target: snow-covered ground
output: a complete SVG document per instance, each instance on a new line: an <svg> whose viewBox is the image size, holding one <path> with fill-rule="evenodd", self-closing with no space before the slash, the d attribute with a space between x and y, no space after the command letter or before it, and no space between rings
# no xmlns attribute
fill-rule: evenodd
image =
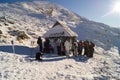
<svg viewBox="0 0 120 80"><path fill-rule="evenodd" d="M43 59L43 61L36 61L34 57L35 55L34 53L38 50L37 48L21 47L19 47L19 49L22 53L24 50L24 54L21 53L21 54L17 52L17 50L16 48L16 53L9 52L11 51L5 52L1 51L0 54L0 80L119 80L120 78L120 58L118 52L118 51L115 47L108 51L103 51L105 50L99 47L95 47L95 50L94 57L89 59L86 57L81 56L75 57L66 58L65 56L58 56L55 54L49 53L51 54L44 54ZM1 48L3 48L3 46L0 47Z"/></svg>
<svg viewBox="0 0 120 80"><path fill-rule="evenodd" d="M105 24L92 21L78 15L68 10L61 6L52 3L41 1L33 1L29 2L6 3L0 3L0 31L3 33L0 33L0 80L120 80L120 55L119 57L120 49L120 29L113 28L106 25ZM73 57L67 58L64 56L59 56L51 54L45 54L43 57L43 61L35 61L34 57L36 52L38 51L38 48L32 48L36 46L37 46L36 41L38 37L38 36L42 36L48 29L52 27L57 20L63 21L65 24L69 26L72 30L78 34L78 38L76 39L82 40L86 40L86 39L94 42L96 46L95 49L94 57L90 59L89 59L85 57L78 56L80 57ZM23 31L30 38L18 40L18 37L19 33ZM15 45L15 53L13 53L11 44L11 40L13 40ZM30 43L32 42L36 43L33 45Z"/></svg>

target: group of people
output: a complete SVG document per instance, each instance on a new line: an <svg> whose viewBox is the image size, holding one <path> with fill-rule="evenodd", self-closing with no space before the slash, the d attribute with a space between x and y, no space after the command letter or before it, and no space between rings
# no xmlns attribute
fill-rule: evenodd
<svg viewBox="0 0 120 80"><path fill-rule="evenodd" d="M87 41L79 41L78 44L77 48L78 52L78 55L82 55L89 57L93 57L94 50L95 44L93 42L89 41L85 40ZM84 48L84 53L83 51ZM83 53L84 54L82 54L82 53Z"/></svg>
<svg viewBox="0 0 120 80"><path fill-rule="evenodd" d="M92 56L93 58L94 48L95 44L93 42L89 41L85 40L87 41L81 41L83 40L78 41L76 40L72 40L68 38L63 38L49 39L45 39L44 44L43 46L42 43L43 43L41 37L39 37L37 41L37 43L39 46L40 52L51 53L49 52L56 53L60 56L65 55L68 57L69 57L69 56L72 52L73 56L77 56L79 55L83 56L81 55L86 56L91 58Z"/></svg>
<svg viewBox="0 0 120 80"><path fill-rule="evenodd" d="M69 42L67 39L64 44L66 50L65 51L65 52L68 57L71 52L73 53L73 56L79 56L77 55L83 56L81 55L86 56L88 56L86 57L92 58L93 56L95 44L91 41L86 41L88 40L84 41L81 40L79 41L74 40L73 42Z"/></svg>

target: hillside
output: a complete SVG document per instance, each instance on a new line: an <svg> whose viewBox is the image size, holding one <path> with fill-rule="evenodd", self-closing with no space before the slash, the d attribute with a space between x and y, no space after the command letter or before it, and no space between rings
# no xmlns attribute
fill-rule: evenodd
<svg viewBox="0 0 120 80"><path fill-rule="evenodd" d="M27 42L33 40L37 41L36 40L38 36L41 36L58 20L58 21L62 21L67 25L74 31L79 34L78 39L85 40L91 40L95 42L96 44L96 45L104 47L112 46L116 46L120 48L119 44L117 43L120 43L119 39L120 37L120 32L119 34L120 29L118 29L112 28L107 25L89 20L74 13L66 9L61 6L52 3L41 1L34 1L32 2L28 2L10 3L1 3L0 6L0 27L1 27L0 31L2 31L0 43L10 44L11 39L15 40L15 44L24 44L24 42ZM22 32L22 34L26 34L24 39L23 37L21 40L21 36L19 39L18 35ZM27 44L30 45L30 42Z"/></svg>
<svg viewBox="0 0 120 80"><path fill-rule="evenodd" d="M90 20L84 17L78 15L59 5L43 1L35 1L31 2L27 2L5 3L0 3L0 80L119 80L120 78L120 58L119 54L120 50L120 29L116 28L113 28L105 24L93 21ZM88 40L92 41L96 44L93 58L88 58L84 56L78 56L76 57L72 56L69 58L64 57L66 56L59 56L55 54L44 54L42 58L43 58L43 61L36 61L35 58L35 54L38 50L38 48L36 42L38 36L41 36L53 26L56 21L60 21L64 22L64 24L68 25L72 30L78 34L78 38L76 39L83 40ZM12 50L12 46L11 41L13 40L15 45L14 46L15 51ZM35 42L34 46L33 44L32 46L31 42Z"/></svg>
<svg viewBox="0 0 120 80"><path fill-rule="evenodd" d="M52 3L41 1L34 1L32 2L28 2L10 3L1 3L0 6L0 24L2 33L3 33L1 37L2 40L0 42L9 43L11 43L7 40L13 39L14 40L15 38L17 44L21 43L22 44L27 41L30 40L28 41L35 39L35 41L38 36L41 36L58 20L58 21L62 21L67 25L73 30L77 33L79 34L78 39L85 40L90 40L94 41L97 45L102 46L116 46L120 48L119 44L117 43L120 43L119 39L120 37L120 29L116 29L102 23L95 22L87 19L76 14L66 9L61 6ZM25 33L28 37L22 38L22 39L17 37L21 32ZM18 42L19 40L19 43Z"/></svg>
<svg viewBox="0 0 120 80"><path fill-rule="evenodd" d="M76 15L71 12L70 12L66 9L63 8L63 7L52 4L48 2L41 2L36 1L32 2L25 2L10 4L5 3L1 4L0 5L0 23L2 34L1 34L2 39L1 42L8 43L10 42L5 40L15 39L16 40L19 33L19 32L24 31L29 38L28 37L29 41L31 38L32 40L37 38L37 37L42 35L57 21L55 20L60 20L64 21L69 24L70 22L70 25L73 25L80 21L80 18L76 16ZM18 41L22 43L26 42L25 40L23 41ZM17 45L17 42L16 43Z"/></svg>

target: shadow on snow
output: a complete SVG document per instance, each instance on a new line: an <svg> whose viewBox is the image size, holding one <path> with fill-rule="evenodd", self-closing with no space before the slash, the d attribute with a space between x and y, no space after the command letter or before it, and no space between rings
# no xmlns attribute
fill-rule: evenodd
<svg viewBox="0 0 120 80"><path fill-rule="evenodd" d="M26 57L24 57L26 61L33 62L31 61L35 61L35 53L39 51L39 49L35 47L36 48L32 48L24 46L14 45L15 53L14 53L12 45L8 45L6 46L0 46L0 51L5 52L9 52L7 53L22 55L26 55ZM57 54L49 53L44 53L42 59L44 60L40 61L38 60L36 61L43 62L49 62L58 61L66 59L73 59L78 62L88 62L86 61L90 58L83 56L75 56L77 57L73 56L67 58L66 56L58 56Z"/></svg>
<svg viewBox="0 0 120 80"><path fill-rule="evenodd" d="M19 46L19 45L14 45L14 50L13 49L12 45L7 45L7 46L5 45L5 46L0 46L0 51L2 51L2 52L7 52L12 54L19 54L19 55L28 55L28 56L31 56L34 55L34 53L36 53L39 50L37 48L30 48L30 47L26 47L26 46ZM15 51L14 50L15 50Z"/></svg>

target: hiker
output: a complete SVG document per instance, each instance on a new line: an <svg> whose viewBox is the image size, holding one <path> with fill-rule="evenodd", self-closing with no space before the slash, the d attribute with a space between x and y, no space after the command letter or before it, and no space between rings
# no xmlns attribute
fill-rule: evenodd
<svg viewBox="0 0 120 80"><path fill-rule="evenodd" d="M73 42L71 48L71 50L73 54L73 56L77 56L78 51L77 48L78 47L77 42Z"/></svg>
<svg viewBox="0 0 120 80"><path fill-rule="evenodd" d="M78 45L77 40L75 40L74 45L75 49L74 52L74 56L77 56L78 54Z"/></svg>
<svg viewBox="0 0 120 80"><path fill-rule="evenodd" d="M50 43L49 46L49 51L50 53L54 53L54 49L52 45Z"/></svg>
<svg viewBox="0 0 120 80"><path fill-rule="evenodd" d="M57 54L57 39L54 39L53 41L53 45L54 53Z"/></svg>
<svg viewBox="0 0 120 80"><path fill-rule="evenodd" d="M70 49L70 42L67 40L69 39L66 40L64 46L65 44L66 56L67 57L69 57Z"/></svg>
<svg viewBox="0 0 120 80"><path fill-rule="evenodd" d="M75 54L75 45L76 44L72 43L71 50L73 54L74 56Z"/></svg>
<svg viewBox="0 0 120 80"><path fill-rule="evenodd" d="M61 52L63 56L66 55L66 50L64 45L62 45L61 50Z"/></svg>
<svg viewBox="0 0 120 80"><path fill-rule="evenodd" d="M83 45L84 43L84 56L88 56L86 55L89 54L89 41L85 40L87 41L84 41Z"/></svg>
<svg viewBox="0 0 120 80"><path fill-rule="evenodd" d="M87 54L87 58L88 57L92 58L93 57L94 49L95 44L93 42L89 42L89 53Z"/></svg>
<svg viewBox="0 0 120 80"><path fill-rule="evenodd" d="M46 38L44 44L44 52L49 53L50 51L49 50L50 40Z"/></svg>
<svg viewBox="0 0 120 80"><path fill-rule="evenodd" d="M65 43L65 39L63 37L61 40L61 55L64 56L66 55Z"/></svg>
<svg viewBox="0 0 120 80"><path fill-rule="evenodd" d="M49 48L50 52L54 53L55 49L54 51L55 47L55 43L53 39L50 39Z"/></svg>
<svg viewBox="0 0 120 80"><path fill-rule="evenodd" d="M36 55L35 60L42 60L42 53L41 52L37 52Z"/></svg>
<svg viewBox="0 0 120 80"><path fill-rule="evenodd" d="M61 40L59 38L56 42L57 47L57 51L58 55L62 55L61 50Z"/></svg>
<svg viewBox="0 0 120 80"><path fill-rule="evenodd" d="M80 40L78 43L78 55L82 55L83 47L83 42Z"/></svg>
<svg viewBox="0 0 120 80"><path fill-rule="evenodd" d="M37 41L37 44L39 45L39 49L41 53L43 48L42 45L42 40L40 36Z"/></svg>

